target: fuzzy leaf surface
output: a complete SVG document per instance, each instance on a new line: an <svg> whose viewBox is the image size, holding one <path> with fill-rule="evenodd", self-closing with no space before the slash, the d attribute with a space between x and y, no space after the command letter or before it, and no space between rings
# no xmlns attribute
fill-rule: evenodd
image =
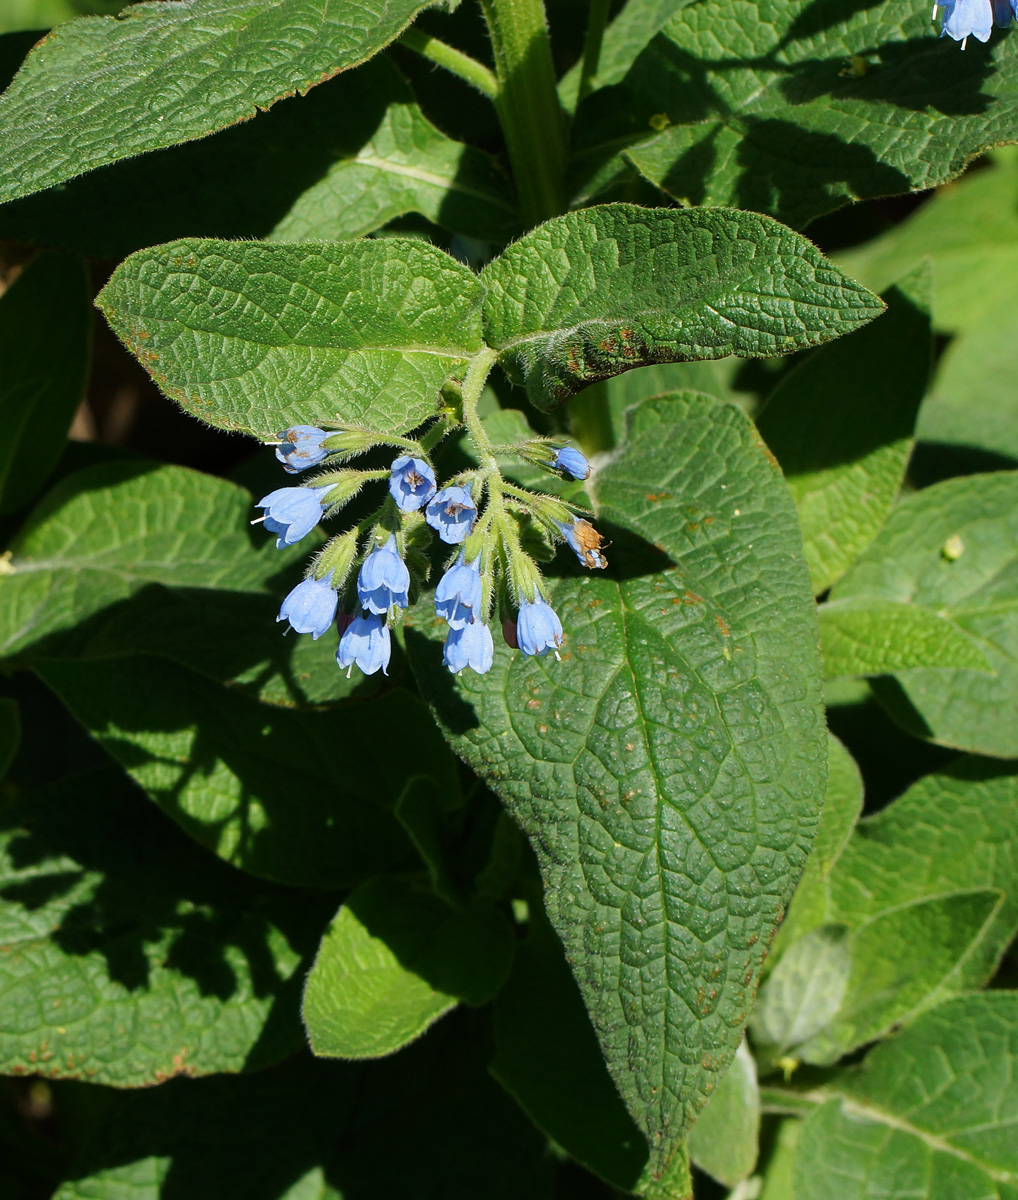
<svg viewBox="0 0 1018 1200"><path fill-rule="evenodd" d="M306 90L370 58L397 36L429 4L414 0L361 0L356 4L331 4L326 0L196 0L188 4L145 3L133 6L121 17L79 19L61 26L34 48L0 101L0 203L26 196L120 159L199 138L252 117L284 97Z"/></svg>
<svg viewBox="0 0 1018 1200"><path fill-rule="evenodd" d="M636 60L611 103L591 107L600 117L590 130L578 133L578 144L602 144L607 157L628 137L632 143L625 153L647 179L684 203L736 206L768 213L800 229L814 218L854 200L930 188L955 177L972 158L991 146L1018 139L1018 93L1014 81L1018 42L1006 34L962 57L955 42L937 37L926 9L890 4L817 5L797 0L708 0L682 9ZM668 122L661 133L648 131L651 115Z"/></svg>
<svg viewBox="0 0 1018 1200"><path fill-rule="evenodd" d="M159 387L189 413L221 428L241 430L269 441L290 424L347 421L387 431L411 429L437 410L441 386L480 348L480 285L471 271L442 251L418 240L386 239L330 244L286 245L187 239L135 253L119 267L96 301L116 333L147 369Z"/></svg>
<svg viewBox="0 0 1018 1200"><path fill-rule="evenodd" d="M996 991L955 999L922 1016L914 1025L872 1050L859 1069L841 1072L829 1087L833 1097L809 1115L802 1128L795 1150L794 1189L798 1200L864 1200L889 1195L906 1195L922 1200L951 1196L953 1200L1012 1200L1018 1192L1018 1142L1014 1137L1014 1114L1018 1100L1018 997L1014 992Z"/></svg>
<svg viewBox="0 0 1018 1200"><path fill-rule="evenodd" d="M839 271L801 236L760 215L731 211L649 209L612 203L553 219L522 237L483 270L485 337L514 381L525 383L532 402L547 410L594 382L649 363L787 354L849 332L883 312L881 301Z"/></svg>
<svg viewBox="0 0 1018 1200"><path fill-rule="evenodd" d="M926 488L897 505L879 534L832 593L832 601L919 603L955 623L978 644L993 671L909 669L877 682L874 689L878 698L907 730L948 746L999 757L1018 757L1018 723L1013 719L1018 701L1018 473L998 472L957 478Z"/></svg>
<svg viewBox="0 0 1018 1200"><path fill-rule="evenodd" d="M619 567L603 576L565 576L549 593L567 631L563 659L529 659L500 646L490 674L450 679L438 663L440 624L423 615L407 637L416 675L458 752L489 782L530 837L541 864L550 919L562 939L611 1072L632 1115L651 1142L651 1174L661 1176L738 1046L765 950L804 863L819 815L826 763L814 613L792 500L747 418L736 408L688 393L650 401L634 410L627 450L591 480L601 528L614 536Z"/></svg>
<svg viewBox="0 0 1018 1200"><path fill-rule="evenodd" d="M363 883L346 899L323 938L305 988L303 1014L312 1049L318 1056L346 1058L375 1058L395 1052L422 1034L428 1027L462 1000L474 1005L488 1002L504 983L512 963L514 936L507 919L490 904L480 903L464 908L452 907L425 888L388 876Z"/></svg>
<svg viewBox="0 0 1018 1200"><path fill-rule="evenodd" d="M5 806L0 829L0 1068L6 1074L38 1074L130 1087L154 1084L176 1074L196 1075L257 1069L298 1050L303 1040L297 1013L301 983L328 907L320 900L248 879L208 856L144 801L118 769L96 768L48 786Z"/></svg>
<svg viewBox="0 0 1018 1200"><path fill-rule="evenodd" d="M882 527L900 490L913 445L916 416L927 387L932 353L931 307L932 279L927 265L884 292L888 310L869 326L821 348L784 378L770 395L756 424L781 465L796 501L803 530L804 548L817 594L829 589Z"/></svg>
<svg viewBox="0 0 1018 1200"><path fill-rule="evenodd" d="M691 1130L689 1140L690 1155L694 1163L726 1186L733 1187L752 1174L758 1157L760 1124L760 1101L755 1060L744 1042L740 1047L729 1069Z"/></svg>

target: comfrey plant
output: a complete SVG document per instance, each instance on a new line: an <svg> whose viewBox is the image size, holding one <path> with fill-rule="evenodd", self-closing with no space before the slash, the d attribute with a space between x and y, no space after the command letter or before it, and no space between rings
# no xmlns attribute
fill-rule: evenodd
<svg viewBox="0 0 1018 1200"><path fill-rule="evenodd" d="M287 620L295 631L321 637L340 609L340 637L336 660L342 669L386 673L391 653L391 633L425 578L413 579L406 550L422 527L421 514L445 545L460 546L435 588L434 608L449 625L443 658L450 671L488 672L493 662L493 642L488 622L493 608L498 612L507 644L529 655L557 654L564 637L561 621L546 600L538 566L522 545L522 530L528 522L539 527L549 541L566 543L585 567L603 569L607 564L596 529L575 505L513 485L501 475L496 451L478 419L475 406L482 375L478 372L464 387L460 412L441 416L417 440L399 439L404 450L386 471L327 470L303 486L274 490L257 503L266 515L255 519L276 534L279 549L302 540L323 517L334 515L370 481L388 478L388 499L353 530L336 536L314 557L305 579L286 596L276 620ZM291 473L329 462L342 462L393 439L370 430L339 427L334 434L306 425L282 431L275 455ZM535 439L504 451L573 480L586 480L592 472L586 457L575 447L550 438ZM465 426L481 467L460 473L438 491L435 472L426 456L459 422Z"/></svg>
<svg viewBox="0 0 1018 1200"><path fill-rule="evenodd" d="M944 0L873 0L101 0L22 0L0 6L0 896L0 1200L394 1200L1018 1200L1018 0ZM35 26L82 11L43 37Z"/></svg>

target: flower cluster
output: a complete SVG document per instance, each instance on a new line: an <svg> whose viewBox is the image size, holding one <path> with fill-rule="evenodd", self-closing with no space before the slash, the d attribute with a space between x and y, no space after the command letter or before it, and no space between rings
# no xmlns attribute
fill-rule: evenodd
<svg viewBox="0 0 1018 1200"><path fill-rule="evenodd" d="M330 431L301 424L281 432L275 455L290 475L324 464L327 469L303 485L276 489L258 501L265 527L276 535L279 549L299 542L324 518L334 514L372 480L387 480L389 493L379 508L354 528L331 539L311 562L304 578L284 599L277 619L316 639L336 624L339 630L338 665L349 672L356 665L365 675L388 670L392 633L428 571L420 550L428 526L447 545L457 549L434 589L435 613L448 625L443 658L450 671L488 672L495 656L489 621L493 609L498 611L506 644L528 655L557 654L564 638L561 621L548 601L535 560L522 546L527 539L549 547L564 542L588 569L607 566L598 532L572 504L518 487L503 479L490 443L477 447L483 466L460 473L440 488L428 452L454 423L443 417L418 441L351 427ZM510 451L568 479L584 480L591 467L578 448L550 439L536 438ZM344 464L377 445L390 445L402 450L385 470L354 470ZM473 441L483 437L483 428L473 422Z"/></svg>
<svg viewBox="0 0 1018 1200"><path fill-rule="evenodd" d="M937 0L933 8L933 21L937 18L938 11L942 8L944 12L940 36L949 36L965 45L970 35L984 43L988 41L995 23L1000 27L1007 27L1013 19L1018 19L1018 0Z"/></svg>

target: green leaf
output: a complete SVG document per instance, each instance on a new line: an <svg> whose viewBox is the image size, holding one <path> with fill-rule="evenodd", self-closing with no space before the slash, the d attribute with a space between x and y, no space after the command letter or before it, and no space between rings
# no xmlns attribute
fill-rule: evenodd
<svg viewBox="0 0 1018 1200"><path fill-rule="evenodd" d="M1013 381L1018 373L1018 339L1015 314L1018 310L1018 156L998 152L981 170L970 173L951 187L942 190L887 234L841 258L848 271L868 285L882 287L886 280L929 257L937 274L936 323L939 330L953 335L938 364L936 379L919 415L918 436L925 442L972 447L1018 460L1018 403Z"/></svg>
<svg viewBox="0 0 1018 1200"><path fill-rule="evenodd" d="M480 347L481 288L470 270L433 246L417 241L386 239L334 244L272 245L194 239L140 251L122 263L96 300L116 333L137 356L163 391L189 412L221 428L242 430L269 441L287 424L350 421L389 431L410 429L438 410L440 389Z"/></svg>
<svg viewBox="0 0 1018 1200"><path fill-rule="evenodd" d="M384 54L355 70L345 73L302 96L291 97L258 118L200 140L113 164L56 188L0 207L0 236L22 242L57 246L90 256L119 259L136 250L184 236L287 240L338 240L359 237L413 210L452 231L501 243L517 229L511 187L489 155L448 138L423 117L405 81Z"/></svg>
<svg viewBox="0 0 1018 1200"><path fill-rule="evenodd" d="M875 685L876 696L908 731L949 746L1002 757L1018 756L1018 724L1014 719L1018 690L1018 473L1001 472L948 480L909 497L895 508L883 529L831 595L833 600L872 603L886 602L919 604L954 622L978 644L994 673L973 670L913 669L900 671Z"/></svg>
<svg viewBox="0 0 1018 1200"><path fill-rule="evenodd" d="M758 1157L760 1124L760 1100L754 1058L743 1041L730 1067L692 1128L689 1137L689 1152L694 1163L726 1186L733 1187L752 1173Z"/></svg>
<svg viewBox="0 0 1018 1200"><path fill-rule="evenodd" d="M791 945L768 976L752 1016L751 1027L755 1039L770 1050L770 1057L776 1060L816 1035L835 1018L843 1004L851 973L852 961L847 928L843 925L830 924L813 928Z"/></svg>
<svg viewBox="0 0 1018 1200"><path fill-rule="evenodd" d="M197 0L186 7L156 3L133 5L123 17L75 21L59 27L31 53L0 102L0 203L26 196L129 156L190 141L250 118L286 96L310 88L370 58L397 36L428 4L415 0L363 0L356 5L330 5L326 0Z"/></svg>
<svg viewBox="0 0 1018 1200"><path fill-rule="evenodd" d="M482 902L458 910L425 888L392 876L366 881L347 898L323 938L304 993L303 1014L313 1052L321 1057L374 1058L390 1054L412 1041L461 1000L473 1005L485 1004L503 985L511 967L514 942L513 930L499 909Z"/></svg>
<svg viewBox="0 0 1018 1200"><path fill-rule="evenodd" d="M799 1119L785 1119L780 1122L763 1179L763 1185L759 1195L759 1200L795 1200L794 1176L795 1151L802 1123Z"/></svg>
<svg viewBox="0 0 1018 1200"><path fill-rule="evenodd" d="M881 675L914 668L959 669L992 673L992 667L978 644L958 624L921 605L880 601L863 602L846 600L820 605L819 613L825 677Z"/></svg>
<svg viewBox="0 0 1018 1200"><path fill-rule="evenodd" d="M755 1019L757 1032L780 1049L792 1048L807 1061L828 1063L954 994L984 984L993 974L1004 950L1018 930L1018 834L1014 833L1013 811L1018 798L1018 767L963 757L946 772L923 779L887 808L860 823L822 882L811 883L809 904L791 914L794 924L781 938L782 955L764 987ZM825 986L824 978L810 976L810 968L831 925L850 931L845 945L851 969L838 1008L806 1035L780 1015L820 1010L809 1002L808 989Z"/></svg>
<svg viewBox="0 0 1018 1200"><path fill-rule="evenodd" d="M0 419L5 433L0 444L0 512L11 512L32 500L60 457L69 427L82 397L86 381L92 326L88 280L82 262L58 254L43 254L32 261L0 299L0 360L5 365L0 380Z"/></svg>
<svg viewBox="0 0 1018 1200"><path fill-rule="evenodd" d="M479 1183L485 1200L552 1200L552 1165L544 1140L486 1073L484 1040L446 1020L417 1044L390 1059L367 1064L329 1063L303 1054L273 1069L239 1078L175 1079L160 1087L101 1096L107 1102L68 1179L57 1191L54 1200L89 1200L130 1195L133 1200L165 1200L174 1192L191 1200L389 1200L400 1195L429 1196L440 1182L442 1200L477 1200Z"/></svg>
<svg viewBox="0 0 1018 1200"><path fill-rule="evenodd" d="M572 1157L604 1179L627 1192L636 1190L648 1159L648 1146L625 1106L607 1070L576 983L538 896L532 897L526 938L518 945L511 976L494 1001L495 1052L490 1071L513 1096L540 1129Z"/></svg>
<svg viewBox="0 0 1018 1200"><path fill-rule="evenodd" d="M513 380L525 383L532 402L547 410L593 382L648 363L786 354L848 332L882 312L881 302L831 266L810 242L773 222L750 213L699 210L671 211L616 204L572 213L545 223L512 245L483 271L485 336Z"/></svg>
<svg viewBox="0 0 1018 1200"><path fill-rule="evenodd" d="M796 501L803 530L804 549L817 595L842 575L883 525L899 492L913 444L915 419L929 379L932 343L930 319L931 276L927 265L884 293L888 310L868 327L823 348L785 376L775 389L757 423L763 437L781 464Z"/></svg>
<svg viewBox="0 0 1018 1200"><path fill-rule="evenodd" d="M371 137L354 156L339 159L324 176L297 199L269 236L276 241L338 240L359 237L404 214L414 212L455 233L501 244L521 229L511 181L493 157L446 136L429 121L416 104L406 101L390 105Z"/></svg>
<svg viewBox="0 0 1018 1200"><path fill-rule="evenodd" d="M789 909L776 938L770 964L778 960L785 946L796 936L823 923L827 918L830 896L830 876L848 843L863 808L863 782L858 767L845 747L837 738L828 734L829 751L827 785L823 810L810 855Z"/></svg>
<svg viewBox="0 0 1018 1200"><path fill-rule="evenodd" d="M847 1051L876 1039L897 1023L906 1022L945 995L960 990L959 979L966 973L968 957L980 957L981 944L998 918L1005 899L1000 891L986 889L956 892L903 904L900 909L885 911L854 928L848 941L847 956L851 966L841 1002L827 1022L797 1045L796 1054L810 1063L833 1063ZM787 957L775 971L771 981L777 978ZM803 945L797 942L788 957Z"/></svg>
<svg viewBox="0 0 1018 1200"><path fill-rule="evenodd" d="M20 714L17 701L3 696L0 700L0 781L4 778L16 754L20 740Z"/></svg>
<svg viewBox="0 0 1018 1200"><path fill-rule="evenodd" d="M303 975L328 908L320 900L247 879L200 850L139 797L120 771L109 768L89 771L5 803L0 813L0 1038L0 1071L6 1074L34 1074L134 1087L165 1081L166 1077L258 1069L295 1051L303 1044L297 1012Z"/></svg>
<svg viewBox="0 0 1018 1200"><path fill-rule="evenodd" d="M815 619L792 501L748 420L738 409L692 394L649 401L634 411L628 447L592 480L601 530L613 535L621 567L603 576L566 576L549 592L567 633L562 662L527 658L500 646L490 674L450 679L440 666L439 623L422 613L406 635L415 674L456 749L497 791L531 839L541 864L551 921L563 940L608 1065L634 1120L652 1141L651 1172L659 1177L738 1046L764 952L805 861L823 789L826 743L820 711Z"/></svg>
<svg viewBox="0 0 1018 1200"><path fill-rule="evenodd" d="M35 670L97 741L187 833L224 859L252 873L302 887L341 887L392 867L410 853L410 844L391 810L412 776L426 770L448 794L457 792L455 764L419 700L399 688L369 701L318 712L294 712L264 705L164 660L142 656L93 662L51 659L38 663ZM383 749L388 729L399 729L400 754L395 756Z"/></svg>
<svg viewBox="0 0 1018 1200"><path fill-rule="evenodd" d="M622 9L605 30L596 70L590 86L594 89L620 82L641 50L668 22L677 11L693 0L627 0ZM582 64L582 58L562 78L559 85L560 97L566 110L572 112L575 108Z"/></svg>
<svg viewBox="0 0 1018 1200"><path fill-rule="evenodd" d="M891 1195L930 1200L951 1196L952 1200L1012 1200L1018 1173L1018 1144L1013 1135L1013 1115L1018 1099L1018 995L999 991L963 997L942 1005L870 1053L860 1068L838 1074L829 1089L835 1096L813 1112L803 1124L796 1148L794 1182L796 1200L850 1200Z"/></svg>
<svg viewBox="0 0 1018 1200"><path fill-rule="evenodd" d="M299 547L278 553L271 539L253 541L247 526L252 510L250 493L227 481L187 469L130 461L95 465L64 479L43 498L12 543L10 560L0 582L0 655L23 653L52 635L68 631L102 610L131 597L150 584L263 593L281 568L307 553Z"/></svg>
<svg viewBox="0 0 1018 1200"><path fill-rule="evenodd" d="M1004 36L962 58L955 43L937 38L926 10L910 5L876 4L822 7L799 0L708 0L682 9L633 64L612 103L592 107L610 114L576 133L579 144L607 143L603 158L629 142L625 155L647 179L684 203L739 206L768 213L796 227L856 199L921 190L948 181L983 149L1018 137L1018 110L1013 83L1018 44ZM648 129L651 115L668 123L659 134Z"/></svg>

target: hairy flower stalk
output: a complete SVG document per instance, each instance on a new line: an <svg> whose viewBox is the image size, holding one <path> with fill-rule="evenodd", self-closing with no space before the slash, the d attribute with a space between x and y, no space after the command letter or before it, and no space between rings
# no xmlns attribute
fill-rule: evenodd
<svg viewBox="0 0 1018 1200"><path fill-rule="evenodd" d="M336 663L349 673L355 665L366 674L389 670L393 627L401 621L415 590L425 583L429 568L423 552L431 535L458 550L439 578L434 593L434 611L449 627L442 659L454 674L468 669L482 675L492 667L495 651L489 621L494 613L501 620L506 646L532 657L558 652L566 636L535 561L524 547L542 529L544 556L549 543L567 545L586 569L603 569L607 564L599 534L583 512L559 497L535 493L504 479L497 460L511 454L564 479L585 480L592 470L583 453L560 438L536 438L515 447L494 447L477 412L477 403L496 355L487 349L475 355L462 386L460 411L445 409L417 438L350 426L333 431L301 424L280 433L274 454L292 475L318 465L325 469L303 486L277 489L259 501L266 527L276 534L279 548L298 542L370 483L387 483L387 492L376 511L349 530L331 539L313 558L303 579L284 599L277 619L317 639L336 624L340 633ZM440 484L430 453L457 424L463 428L478 466ZM400 450L387 468L370 470L338 469L341 464L381 445Z"/></svg>

